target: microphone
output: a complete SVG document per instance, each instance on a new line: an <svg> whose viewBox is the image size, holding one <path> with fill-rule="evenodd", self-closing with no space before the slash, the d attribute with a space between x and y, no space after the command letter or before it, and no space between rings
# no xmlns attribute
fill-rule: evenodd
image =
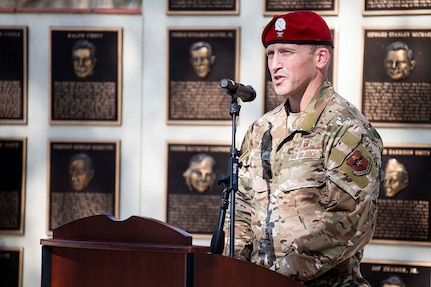
<svg viewBox="0 0 431 287"><path fill-rule="evenodd" d="M220 86L228 90L228 93L237 98L239 97L243 102L249 102L253 101L256 97L256 93L252 86L249 85L245 86L230 79L222 79L220 82Z"/></svg>

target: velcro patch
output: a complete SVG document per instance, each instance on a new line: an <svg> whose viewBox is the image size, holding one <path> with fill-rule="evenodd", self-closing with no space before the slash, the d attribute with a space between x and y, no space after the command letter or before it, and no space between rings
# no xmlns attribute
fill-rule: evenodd
<svg viewBox="0 0 431 287"><path fill-rule="evenodd" d="M361 175L368 174L370 170L370 159L363 155L360 150L355 150L347 159L346 161L348 165L352 167L352 172L356 175Z"/></svg>

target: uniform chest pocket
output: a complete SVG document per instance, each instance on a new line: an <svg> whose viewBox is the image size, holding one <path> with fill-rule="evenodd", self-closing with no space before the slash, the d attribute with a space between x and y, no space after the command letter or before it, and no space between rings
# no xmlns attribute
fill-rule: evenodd
<svg viewBox="0 0 431 287"><path fill-rule="evenodd" d="M278 189L285 192L303 188L308 188L319 187L326 183L327 177L323 167L324 165L324 160L322 157L322 153L321 149L305 149L295 152L287 152L282 155L283 160L280 169L280 174L277 179Z"/></svg>

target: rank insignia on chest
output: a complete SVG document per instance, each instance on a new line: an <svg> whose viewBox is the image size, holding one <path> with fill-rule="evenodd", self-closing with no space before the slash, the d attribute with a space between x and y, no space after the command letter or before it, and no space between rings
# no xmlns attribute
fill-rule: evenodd
<svg viewBox="0 0 431 287"><path fill-rule="evenodd" d="M363 156L361 152L357 150L358 151L355 151L350 155L346 161L349 166L351 166L355 175L363 175L369 173L370 169L370 161L364 156Z"/></svg>

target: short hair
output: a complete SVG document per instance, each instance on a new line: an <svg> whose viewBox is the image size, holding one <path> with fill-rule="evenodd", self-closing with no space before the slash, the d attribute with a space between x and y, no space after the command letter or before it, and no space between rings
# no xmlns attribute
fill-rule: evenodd
<svg viewBox="0 0 431 287"><path fill-rule="evenodd" d="M212 46L208 43L204 41L198 41L200 42L196 42L190 46L190 52L193 51L195 51L203 48L207 48L208 52L208 57L212 56L213 55L213 51Z"/></svg>
<svg viewBox="0 0 431 287"><path fill-rule="evenodd" d="M95 57L96 50L96 46L92 43L89 41L85 39L79 39L81 40L77 40L72 47L72 52L79 49L89 49L90 51L90 57L93 58Z"/></svg>
<svg viewBox="0 0 431 287"><path fill-rule="evenodd" d="M405 50L407 53L409 59L412 60L413 60L413 53L412 49L409 48L407 44L401 41L397 41L390 44L386 47L386 53L390 51Z"/></svg>
<svg viewBox="0 0 431 287"><path fill-rule="evenodd" d="M213 157L210 155L204 153L201 153L193 155L189 162L190 166L193 163L199 163L205 160L206 159L208 159L212 167L214 167L216 163Z"/></svg>
<svg viewBox="0 0 431 287"><path fill-rule="evenodd" d="M91 175L95 174L94 173L93 163L91 159L87 154L83 153L79 153L73 156L72 157L69 162L69 167L71 163L77 160L81 160L84 161L84 165L87 172Z"/></svg>

